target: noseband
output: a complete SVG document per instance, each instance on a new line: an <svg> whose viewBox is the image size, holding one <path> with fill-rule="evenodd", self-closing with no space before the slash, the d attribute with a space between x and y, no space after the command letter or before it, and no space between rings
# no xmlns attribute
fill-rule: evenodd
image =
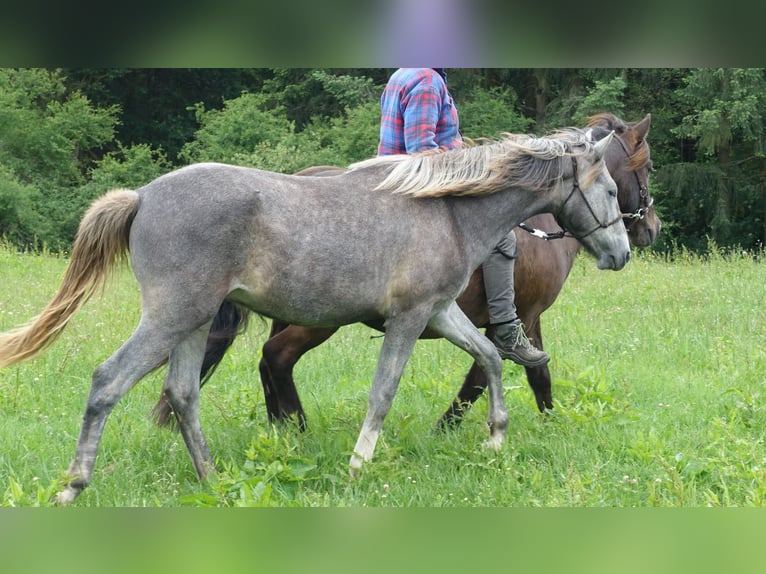
<svg viewBox="0 0 766 574"><path fill-rule="evenodd" d="M623 217L622 213L613 220L607 223L603 223L598 217L579 184L578 171L576 158L572 155L573 181L572 190L561 205L561 210L565 206L570 199L578 192L591 214L597 225L592 229L586 233L581 235L576 235L569 233L578 241L587 237L600 229L605 229L621 221ZM567 231L562 226L565 232Z"/></svg>
<svg viewBox="0 0 766 574"><path fill-rule="evenodd" d="M649 194L648 189L648 185L641 182L636 170L633 170L633 175L635 176L639 190L639 207L634 213L622 213L622 218L625 224L628 229L639 220L643 220L654 203L654 199ZM629 160L631 155L622 139L618 135L617 139Z"/></svg>

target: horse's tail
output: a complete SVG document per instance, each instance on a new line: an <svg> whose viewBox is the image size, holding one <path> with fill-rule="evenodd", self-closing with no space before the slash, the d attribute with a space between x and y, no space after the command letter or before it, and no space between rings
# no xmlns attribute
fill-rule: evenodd
<svg viewBox="0 0 766 574"><path fill-rule="evenodd" d="M225 300L221 305L214 319L209 333L200 376L200 388L204 385L213 374L237 336L246 329L250 313L249 309ZM163 391L151 412L157 426L164 427L169 426L174 428L176 421L174 413Z"/></svg>
<svg viewBox="0 0 766 574"><path fill-rule="evenodd" d="M116 264L125 258L128 248L129 231L139 206L139 198L134 190L118 189L109 192L94 202L81 221L61 286L42 313L23 326L0 335L0 368L29 359L43 351L55 341L73 316L105 281Z"/></svg>

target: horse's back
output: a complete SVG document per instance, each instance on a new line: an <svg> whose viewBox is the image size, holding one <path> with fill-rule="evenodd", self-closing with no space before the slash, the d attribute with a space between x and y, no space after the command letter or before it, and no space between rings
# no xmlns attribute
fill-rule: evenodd
<svg viewBox="0 0 766 574"><path fill-rule="evenodd" d="M294 323L319 325L355 322L382 315L396 298L408 298L433 291L433 268L443 267L437 259L455 256L459 249L450 247L440 224L449 219L436 205L440 202L423 202L372 189L379 179L374 171L350 172L336 178L295 176L219 164L195 164L163 176L139 190L141 204L129 238L134 271L145 294L166 298L183 286L195 296L221 302L226 296L266 316L279 317Z"/></svg>

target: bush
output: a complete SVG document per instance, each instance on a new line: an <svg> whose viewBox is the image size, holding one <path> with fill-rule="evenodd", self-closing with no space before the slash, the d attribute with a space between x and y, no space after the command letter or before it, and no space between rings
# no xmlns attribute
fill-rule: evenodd
<svg viewBox="0 0 766 574"><path fill-rule="evenodd" d="M468 100L459 107L461 131L468 138L479 138L483 137L496 138L504 132L519 133L527 133L534 122L516 111L517 97L509 88L494 88L489 90L477 89Z"/></svg>
<svg viewBox="0 0 766 574"><path fill-rule="evenodd" d="M186 144L178 155L181 159L190 163L205 161L215 161L231 163L237 154L248 154L254 152L259 145L266 144L272 145L285 139L294 133L294 125L284 117L284 110L280 107L267 109L268 102L265 95L245 93L238 98L226 101L223 109L206 111L200 103L197 107L197 117L201 127L196 133L193 141Z"/></svg>
<svg viewBox="0 0 766 574"><path fill-rule="evenodd" d="M40 193L33 186L22 183L16 177L8 168L0 164L0 236L15 245L25 249L37 247L39 234L47 235L48 224L35 208L35 204L40 201Z"/></svg>

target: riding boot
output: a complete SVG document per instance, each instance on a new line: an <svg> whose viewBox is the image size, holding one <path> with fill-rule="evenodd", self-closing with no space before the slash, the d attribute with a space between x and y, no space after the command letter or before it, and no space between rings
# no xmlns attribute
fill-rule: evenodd
<svg viewBox="0 0 766 574"><path fill-rule="evenodd" d="M523 326L518 318L514 301L514 261L517 254L515 233L511 231L492 252L482 266L490 323L494 328L494 334L489 337L497 348L502 358L512 360L520 365L530 367L543 365L549 361L549 355L533 346L525 334Z"/></svg>
<svg viewBox="0 0 766 574"><path fill-rule="evenodd" d="M540 366L546 364L550 359L549 355L533 346L525 334L523 326L518 318L515 321L495 326L494 334L490 338L497 348L500 355L503 359L509 359L523 366L528 367Z"/></svg>

